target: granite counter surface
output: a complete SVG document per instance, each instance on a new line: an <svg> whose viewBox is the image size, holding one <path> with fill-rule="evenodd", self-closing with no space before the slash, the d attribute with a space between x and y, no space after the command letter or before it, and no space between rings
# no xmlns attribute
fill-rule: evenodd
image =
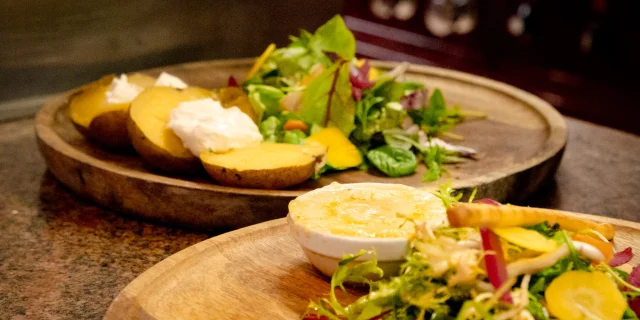
<svg viewBox="0 0 640 320"><path fill-rule="evenodd" d="M215 235L157 225L137 220L103 209L73 195L48 173L37 148L32 118L0 124L0 319L100 319L117 293L140 273L173 253ZM568 118L569 140L563 161L555 178L525 204L603 215L640 222L640 137L585 122Z"/></svg>

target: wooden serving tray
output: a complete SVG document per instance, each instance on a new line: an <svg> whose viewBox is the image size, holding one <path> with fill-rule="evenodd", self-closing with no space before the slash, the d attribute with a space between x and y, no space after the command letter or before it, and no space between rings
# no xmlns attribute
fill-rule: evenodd
<svg viewBox="0 0 640 320"><path fill-rule="evenodd" d="M301 249L290 235L286 219L278 219L238 230L209 239L174 254L146 271L122 290L109 307L104 319L296 319L300 319L309 302L328 295L330 287L329 279L316 270L306 259ZM637 253L640 249L640 223L589 215L577 215L581 218L614 224L616 228L615 246L618 251L631 246ZM640 262L640 256L636 255L630 263L634 265ZM357 298L357 291L351 298Z"/></svg>
<svg viewBox="0 0 640 320"><path fill-rule="evenodd" d="M73 90L47 102L36 117L36 132L41 152L54 176L75 193L106 207L158 222L207 230L223 227L237 228L285 216L288 202L300 194L336 181L345 183L362 182L376 182L397 183L433 189L448 179L444 178L435 183L421 182L425 168L422 164L414 175L401 178L387 178L373 171L365 172L355 170L325 175L317 181L310 181L287 190L264 190L232 188L218 185L203 172L199 177L176 177L150 170L136 154L125 155L111 153L88 141L74 128L68 115L67 99ZM486 112L488 119L472 120L453 128L453 132L464 136L464 140L456 143L472 147L479 151L478 160L448 167L453 187L467 191L478 188L478 197L489 197L497 200L518 203L538 189L543 182L553 175L561 159L567 137L565 121L556 110L540 98L508 85L469 74L427 66L412 66L406 77L411 80L424 82L428 89L441 88L449 106L459 105L464 109ZM192 63L143 71L155 77L163 70L184 79L187 83L207 88L224 87L230 74L241 80L253 63L253 58ZM374 66L388 71L398 64L390 62L372 62Z"/></svg>

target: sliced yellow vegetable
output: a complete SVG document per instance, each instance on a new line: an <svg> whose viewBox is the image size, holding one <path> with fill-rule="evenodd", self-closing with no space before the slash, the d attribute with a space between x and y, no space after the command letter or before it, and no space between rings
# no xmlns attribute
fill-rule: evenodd
<svg viewBox="0 0 640 320"><path fill-rule="evenodd" d="M613 280L601 272L571 271L563 274L553 280L545 292L545 298L549 312L556 317L561 320L599 319L606 320L617 320L621 319L627 307L627 304Z"/></svg>
<svg viewBox="0 0 640 320"><path fill-rule="evenodd" d="M552 251L558 247L557 243L554 241L545 237L536 231L518 227L511 227L509 228L495 228L491 230L500 237L509 242L524 248L540 252L548 252Z"/></svg>
<svg viewBox="0 0 640 320"><path fill-rule="evenodd" d="M257 60L249 72L246 77L248 79L254 76L270 55L276 48L276 45L272 42L265 50Z"/></svg>
<svg viewBox="0 0 640 320"><path fill-rule="evenodd" d="M319 143L327 147L327 163L332 167L338 170L342 170L360 165L362 162L362 158L360 152L338 128L324 128L311 135L306 139L306 143Z"/></svg>

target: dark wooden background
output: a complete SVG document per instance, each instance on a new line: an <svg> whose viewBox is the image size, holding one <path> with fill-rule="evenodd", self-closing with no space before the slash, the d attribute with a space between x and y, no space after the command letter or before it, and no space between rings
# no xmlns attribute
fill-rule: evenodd
<svg viewBox="0 0 640 320"><path fill-rule="evenodd" d="M346 3L343 13L347 18L347 25L355 32L361 54L372 58L385 59L396 58L470 72L508 83L529 91L548 101L564 114L640 134L640 103L637 98L640 91L639 73L640 69L640 0L441 0L436 2L450 4L449 9L457 12L454 3L475 7L476 28L466 34L451 34L442 38L435 35L425 26L425 14L436 1L390 0L353 0ZM373 14L372 3L384 4L395 9L403 1L416 3L415 14L406 20ZM518 20L523 28L521 33L512 34L507 27L510 19Z"/></svg>
<svg viewBox="0 0 640 320"><path fill-rule="evenodd" d="M314 29L336 13L342 13L358 41L358 52L361 56L389 60L405 60L471 72L509 83L534 93L548 101L564 114L640 134L640 104L636 98L640 85L637 75L640 71L640 23L636 16L640 10L640 1L608 0L442 0L451 3L475 3L477 24L471 33L438 38L425 27L424 15L432 2L424 0L212 0L171 1L167 0L111 1L1 0L0 5L0 119L35 112L47 95L69 89L109 73L123 72L190 61L256 56L271 42L286 44L287 35L296 33L299 28ZM395 18L382 19L371 12L371 4L376 1L392 6L401 1L414 1L417 7L415 14L405 22ZM525 30L516 37L507 31L507 20L513 16L521 18ZM589 34L591 41L589 48L584 48L583 34ZM523 6L528 8L528 15L521 15Z"/></svg>
<svg viewBox="0 0 640 320"><path fill-rule="evenodd" d="M286 43L288 34L295 34L299 28L314 29L342 10L343 0L281 0L275 1L253 0L188 0L184 1L164 0L100 0L1 0L0 5L0 112L19 114L38 106L42 96L66 90L95 79L106 73L124 72L184 62L223 58L257 56L271 41L281 45Z"/></svg>

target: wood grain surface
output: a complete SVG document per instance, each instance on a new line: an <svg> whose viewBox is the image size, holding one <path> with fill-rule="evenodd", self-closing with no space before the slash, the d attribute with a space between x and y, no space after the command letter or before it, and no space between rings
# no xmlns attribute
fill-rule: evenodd
<svg viewBox="0 0 640 320"><path fill-rule="evenodd" d="M156 221L208 230L222 226L235 228L285 216L288 201L306 191L337 181L345 183L358 182L376 182L399 183L432 190L447 179L442 179L436 183L422 183L422 176L426 169L422 165L414 175L401 178L387 178L373 170L366 172L354 170L326 175L315 181L310 181L287 190L272 191L218 186L204 175L188 178L167 176L150 171L136 155L122 155L110 153L87 141L73 126L67 114L68 93L56 97L45 105L36 118L36 130L41 151L51 172L74 192L107 207ZM424 66L412 66L407 79L424 82L428 89L441 88L449 105L459 105L464 109L486 112L488 119L473 120L456 127L453 131L464 136L464 140L456 143L479 149L477 160L447 167L454 187L468 193L474 188L478 189L478 197L487 197L519 204L540 187L556 170L562 156L567 137L565 121L552 107L539 98L513 87L487 79L454 71ZM223 87L230 74L241 79L252 63L250 59L193 63L150 70L145 73L155 76L164 70L183 78L188 83L208 88ZM375 62L374 65L386 70L398 65L390 62Z"/></svg>
<svg viewBox="0 0 640 320"><path fill-rule="evenodd" d="M291 236L285 219L279 219L238 230L212 238L188 248L168 258L146 271L123 289L110 306L105 316L105 320L118 319L299 319L309 302L328 295L330 287L329 281L307 262L301 249ZM640 224L602 217L576 214L583 218L616 225L615 245L618 250L631 246L635 250L640 250ZM639 255L630 263L635 264L640 261ZM357 298L358 292L354 290L350 298Z"/></svg>

